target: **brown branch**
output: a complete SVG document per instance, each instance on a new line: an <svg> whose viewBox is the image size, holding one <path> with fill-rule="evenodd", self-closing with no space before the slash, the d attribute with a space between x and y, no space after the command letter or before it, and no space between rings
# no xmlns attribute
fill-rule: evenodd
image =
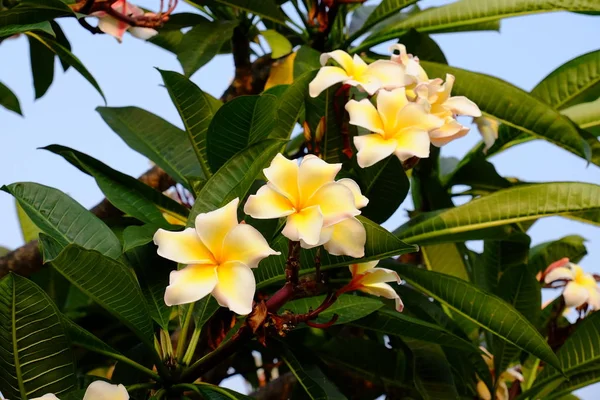
<svg viewBox="0 0 600 400"><path fill-rule="evenodd" d="M278 378L271 381L265 386L248 395L252 398L259 400L285 400L290 398L293 389L298 379L290 372L286 372Z"/></svg>

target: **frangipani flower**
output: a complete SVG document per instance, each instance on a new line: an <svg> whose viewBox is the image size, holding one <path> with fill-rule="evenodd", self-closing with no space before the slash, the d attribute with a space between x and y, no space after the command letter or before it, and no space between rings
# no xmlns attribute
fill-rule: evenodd
<svg viewBox="0 0 600 400"><path fill-rule="evenodd" d="M482 137L485 146L483 150L485 154L494 144L498 137L498 132L499 124L497 120L481 116L473 118L473 122L476 124L479 131Z"/></svg>
<svg viewBox="0 0 600 400"><path fill-rule="evenodd" d="M269 167L263 170L268 182L258 190L256 194L250 196L244 207L244 212L254 218L265 219L287 217L287 222L281 234L293 241L299 241L303 248L311 248L322 245L333 255L349 255L362 258L366 236L364 228L355 216L360 214L359 207L363 207L368 201L360 192L357 184L349 179L333 180L341 168L341 164L329 164L313 155L306 155L299 166L296 162L278 154Z"/></svg>
<svg viewBox="0 0 600 400"><path fill-rule="evenodd" d="M522 374L518 372L517 368L510 368L501 373L497 380L498 382L496 388L495 396L493 398L487 386L483 381L479 380L476 388L479 399L484 400L509 400L510 397L507 382L521 381L525 380ZM484 352L483 358L493 375L494 372L494 362L493 356L484 346L479 348Z"/></svg>
<svg viewBox="0 0 600 400"><path fill-rule="evenodd" d="M357 54L353 57L341 50L336 50L332 52L322 54L320 60L322 66L315 78L309 83L309 93L311 97L316 97L324 90L340 82L347 85L356 86L366 91L370 96L382 88L390 89L405 86L406 82L403 68L398 64L394 62L386 60L379 60L367 65ZM334 59L340 66L324 66L330 58Z"/></svg>
<svg viewBox="0 0 600 400"><path fill-rule="evenodd" d="M206 213L199 214L195 221L195 228L188 228L180 232L170 232L159 228L154 237L154 243L158 245L158 255L179 263L187 264L186 268L171 272L169 285L166 290L164 300L169 306L194 302L211 293L221 305L241 315L250 314L255 290L255 279L251 268L256 268L261 260L270 255L281 254L271 249L262 235L252 226L238 223L237 210L239 199L236 198L222 208Z"/></svg>
<svg viewBox="0 0 600 400"><path fill-rule="evenodd" d="M429 78L426 72L419 63L419 59L411 54L408 54L405 46L398 43L390 46L389 51L391 52L398 51L398 54L392 54L391 61L395 62L403 66L405 75L410 79L412 84L416 84L429 81Z"/></svg>
<svg viewBox="0 0 600 400"><path fill-rule="evenodd" d="M128 31L134 36L143 40L147 40L159 33L155 29L140 27L134 27L126 23L115 18L104 11L98 11L91 14L99 19L98 28L105 33L115 37L120 43L125 32ZM144 11L136 6L123 0L118 0L110 6L116 11L125 15L133 17L138 17L144 15L151 15L151 13L144 13Z"/></svg>
<svg viewBox="0 0 600 400"><path fill-rule="evenodd" d="M102 381L93 381L88 387L84 395L83 400L128 400L130 397L125 387L120 384L117 385ZM47 394L30 400L60 400L53 394Z"/></svg>
<svg viewBox="0 0 600 400"><path fill-rule="evenodd" d="M461 115L475 117L479 117L482 115L480 110L476 104L464 96L451 96L451 92L455 79L453 75L447 74L445 83L440 79L435 79L431 80L427 83L419 84L415 90L418 97L418 101L430 105L430 113L438 117L445 122L442 126L430 132L431 143L437 146L442 146L453 140L461 137L467 134L470 128L464 126L456 121L456 116Z"/></svg>
<svg viewBox="0 0 600 400"><path fill-rule="evenodd" d="M352 281L339 292L339 294L354 290L358 290L373 295L395 300L397 312L402 312L404 306L402 301L396 292L387 282L395 282L400 283L401 279L395 271L383 268L374 268L379 262L378 260L364 263L351 264L349 268L352 275Z"/></svg>
<svg viewBox="0 0 600 400"><path fill-rule="evenodd" d="M354 137L354 143L358 151L357 160L360 167L367 168L394 153L402 162L414 156L425 158L429 156L430 139L429 132L443 125L443 120L428 113L424 105L408 101L404 87L390 91L380 90L377 96L377 109L367 98L360 101L351 100L345 105L350 117L350 124L360 126L369 130L371 134Z"/></svg>
<svg viewBox="0 0 600 400"><path fill-rule="evenodd" d="M546 270L544 281L548 284L558 281L567 281L562 294L567 307L579 307L586 303L594 310L600 310L600 295L596 280L592 274L585 273L580 266L570 262L568 258L564 258L548 266Z"/></svg>

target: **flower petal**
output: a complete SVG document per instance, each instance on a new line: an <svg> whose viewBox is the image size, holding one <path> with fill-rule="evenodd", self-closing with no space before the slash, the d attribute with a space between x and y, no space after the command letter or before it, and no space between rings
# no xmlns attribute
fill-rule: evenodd
<svg viewBox="0 0 600 400"><path fill-rule="evenodd" d="M374 284L364 285L358 290L372 295L379 296L389 299L394 299L396 302L396 310L401 313L404 307L402 302L399 296L393 288L389 285L385 283L372 283Z"/></svg>
<svg viewBox="0 0 600 400"><path fill-rule="evenodd" d="M438 147L440 147L454 140L464 136L470 131L470 127L465 127L453 118L449 118L443 126L439 128L433 130L429 132L430 139L432 144Z"/></svg>
<svg viewBox="0 0 600 400"><path fill-rule="evenodd" d="M343 220L354 216L361 213L356 207L353 193L349 188L342 184L336 182L332 182L324 185L314 193L305 205L305 207L318 206L323 217L323 227L327 227L337 223Z"/></svg>
<svg viewBox="0 0 600 400"><path fill-rule="evenodd" d="M368 65L364 75L369 79L374 78L379 81L382 89L393 89L405 86L409 81L407 82L403 67L397 63L389 60L378 60Z"/></svg>
<svg viewBox="0 0 600 400"><path fill-rule="evenodd" d="M479 380L477 383L476 389L479 399L484 400L492 400L492 397L490 392L487 386L483 381Z"/></svg>
<svg viewBox="0 0 600 400"><path fill-rule="evenodd" d="M452 111L456 115L462 115L476 117L480 117L482 114L479 108L475 103L464 96L455 96L447 99L442 105Z"/></svg>
<svg viewBox="0 0 600 400"><path fill-rule="evenodd" d="M326 227L322 228L318 242L315 244L309 244L304 241L301 239L300 241L301 247L305 249L309 249L320 246L324 244L330 240L334 230L333 226L329 226L331 227Z"/></svg>
<svg viewBox="0 0 600 400"><path fill-rule="evenodd" d="M348 74L342 68L331 66L326 66L321 68L313 80L309 84L309 93L312 98L316 97L320 95L323 91L332 86L338 83L349 79Z"/></svg>
<svg viewBox="0 0 600 400"><path fill-rule="evenodd" d="M122 38L124 34L130 26L127 24L108 15L104 17L99 18L98 27L101 31L114 37L120 42L122 42Z"/></svg>
<svg viewBox="0 0 600 400"><path fill-rule="evenodd" d="M330 58L334 60L346 71L350 74L352 73L354 66L354 59L347 53L341 50L337 50L330 52L321 54L320 58L320 62L323 67Z"/></svg>
<svg viewBox="0 0 600 400"><path fill-rule="evenodd" d="M350 117L349 124L356 125L364 128L372 132L383 134L384 132L384 124L375 106L367 99L364 99L360 101L351 100L346 104L345 108L348 112Z"/></svg>
<svg viewBox="0 0 600 400"><path fill-rule="evenodd" d="M576 282L572 281L566 284L566 286L563 292L563 296L565 300L566 307L577 307L582 305L588 300L589 296L589 291L583 286Z"/></svg>
<svg viewBox="0 0 600 400"><path fill-rule="evenodd" d="M366 231L362 223L358 219L354 218L349 218L333 225L333 232L330 240L324 244L324 248L332 255L340 256L345 255L357 258L363 257L365 253L364 249L366 241Z"/></svg>
<svg viewBox="0 0 600 400"><path fill-rule="evenodd" d="M561 279L568 280L573 280L575 276L573 270L568 267L555 267L545 276L544 280L547 284Z"/></svg>
<svg viewBox="0 0 600 400"><path fill-rule="evenodd" d="M169 285L166 289L164 299L166 305L170 306L191 303L201 299L211 293L217 283L217 266L213 264L209 265L189 265L182 269L177 271L170 272Z"/></svg>
<svg viewBox="0 0 600 400"><path fill-rule="evenodd" d="M261 260L271 255L279 255L280 253L270 248L267 242L260 232L250 225L246 224L239 224L230 231L225 238L223 246L223 251L221 263L233 261L241 262L251 268L256 268Z"/></svg>
<svg viewBox="0 0 600 400"><path fill-rule="evenodd" d="M341 163L330 164L319 158L313 155L306 155L303 159L299 167L298 176L299 200L299 204L306 205L308 199L318 190L324 185L330 183L334 182L335 177L341 169L342 165Z"/></svg>
<svg viewBox="0 0 600 400"><path fill-rule="evenodd" d="M60 400L54 394L48 393L40 397L34 398L30 400ZM1 396L0 396L1 399L3 397ZM1 391L0 393L1 395Z"/></svg>
<svg viewBox="0 0 600 400"><path fill-rule="evenodd" d="M344 178L335 182L342 184L348 188L353 194L355 202L355 206L359 209L365 207L369 203L369 199L363 195L359 186L355 181L349 178Z"/></svg>
<svg viewBox="0 0 600 400"><path fill-rule="evenodd" d="M305 208L299 212L298 212L287 217L287 222L282 232L284 236L293 241L298 241L303 240L309 245L316 245L319 241L319 240L323 226L323 216L318 206L314 206Z"/></svg>
<svg viewBox="0 0 600 400"><path fill-rule="evenodd" d="M150 28L138 27L130 27L128 30L130 34L137 38L144 40L147 40L158 34L158 33L159 32L154 29Z"/></svg>
<svg viewBox="0 0 600 400"><path fill-rule="evenodd" d="M405 129L396 136L395 139L397 146L394 152L397 157L402 161L404 161L414 156L421 158L426 158L429 156L430 144L430 139L427 131L416 129Z"/></svg>
<svg viewBox="0 0 600 400"><path fill-rule="evenodd" d="M249 197L244 207L244 212L254 218L261 219L265 219L278 218L290 215L296 211L288 199L274 190L269 185L264 185L258 190L256 194Z"/></svg>
<svg viewBox="0 0 600 400"><path fill-rule="evenodd" d="M349 267L351 273L353 277L357 275L359 275L363 274L367 271L373 269L379 263L379 259L375 261L366 262L362 263L352 264Z"/></svg>
<svg viewBox="0 0 600 400"><path fill-rule="evenodd" d="M228 262L217 267L218 282L213 291L213 295L221 306L229 308L232 311L240 315L248 315L252 310L252 306L254 295L256 289L255 278L252 271L247 265L237 262Z"/></svg>
<svg viewBox="0 0 600 400"><path fill-rule="evenodd" d="M354 137L353 141L358 151L357 156L357 161L360 167L363 168L369 167L391 155L396 150L397 144L395 140L393 139L388 140L384 139L382 135L376 133L368 135Z"/></svg>
<svg viewBox="0 0 600 400"><path fill-rule="evenodd" d="M179 263L188 264L215 264L215 259L209 249L203 244L194 228L188 228L180 232L172 232L160 229L156 232L153 238L154 243L158 246L157 252L160 256Z"/></svg>
<svg viewBox="0 0 600 400"><path fill-rule="evenodd" d="M299 167L296 161L285 158L282 154L278 153L272 161L269 167L263 170L263 172L269 182L270 186L282 195L287 197L294 205L298 198L298 173Z"/></svg>
<svg viewBox="0 0 600 400"><path fill-rule="evenodd" d="M125 400L129 399L129 395L125 387L121 384L115 385L102 381L93 381L88 387L84 395L83 400Z"/></svg>
<svg viewBox="0 0 600 400"><path fill-rule="evenodd" d="M365 277L361 279L361 283L365 285L369 285L377 283L395 282L400 283L401 279L395 271L389 269L381 268L373 268L365 271Z"/></svg>
<svg viewBox="0 0 600 400"><path fill-rule="evenodd" d="M237 209L239 202L239 198L236 198L226 205L216 210L206 213L198 214L195 220L195 227L199 237L205 245L211 252L217 261L220 259L225 236L238 224L237 213Z"/></svg>
<svg viewBox="0 0 600 400"><path fill-rule="evenodd" d="M397 117L399 110L405 107L409 102L406 96L406 92L404 88L399 88L391 91L382 90L378 92L377 99L377 110L383 123L386 132L391 132L396 130L397 122Z"/></svg>
<svg viewBox="0 0 600 400"><path fill-rule="evenodd" d="M597 289L591 289L587 292L589 293L589 297L587 301L590 307L594 310L600 310L600 294Z"/></svg>
<svg viewBox="0 0 600 400"><path fill-rule="evenodd" d="M398 125L398 129L413 128L417 128L428 131L441 127L444 123L444 120L428 113L422 104L414 103L410 103L398 111L397 117Z"/></svg>

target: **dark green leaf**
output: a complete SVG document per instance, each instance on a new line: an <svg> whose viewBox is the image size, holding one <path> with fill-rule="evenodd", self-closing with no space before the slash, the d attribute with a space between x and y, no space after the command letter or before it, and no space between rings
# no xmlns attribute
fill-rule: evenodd
<svg viewBox="0 0 600 400"><path fill-rule="evenodd" d="M584 243L586 239L577 235L570 235L555 241L547 242L539 244L531 248L529 252L529 265L532 271L537 272L545 270L550 264L564 257L568 257L572 263L577 263L588 253Z"/></svg>
<svg viewBox="0 0 600 400"><path fill-rule="evenodd" d="M436 42L427 34L421 33L414 29L412 29L399 38L399 42L406 46L407 52L418 56L419 60L435 62L435 63L448 64L448 62L442 50Z"/></svg>
<svg viewBox="0 0 600 400"><path fill-rule="evenodd" d="M185 76L189 77L216 56L225 42L231 39L234 28L238 25L237 21L226 21L222 20L214 22L207 21L194 26L191 30L184 35L178 47L178 58L184 70Z"/></svg>
<svg viewBox="0 0 600 400"><path fill-rule="evenodd" d="M58 43L71 52L71 46L69 41L64 33L62 29L57 22L51 20L50 24L52 29L54 33L55 38ZM66 72L70 66L69 63L65 62L64 60L60 59L61 64L64 71Z"/></svg>
<svg viewBox="0 0 600 400"><path fill-rule="evenodd" d="M383 306L382 302L372 298L349 295L342 295L337 299L333 305L323 312L319 314L319 318L315 321L319 323L325 323L331 320L335 313L339 316L335 324L344 324L364 317L376 311ZM301 299L291 301L285 304L284 309L289 310L297 314L303 314L318 308L326 297L326 295L319 296Z"/></svg>
<svg viewBox="0 0 600 400"><path fill-rule="evenodd" d="M464 316L508 342L538 357L551 365L559 366L558 360L544 339L532 324L509 304L497 297L485 292L473 285L458 278L443 274L393 262L383 264L397 271L403 279L460 314ZM518 330L513 329L518 326Z"/></svg>
<svg viewBox="0 0 600 400"><path fill-rule="evenodd" d="M252 0L214 0L215 2L230 6L230 7L239 8L250 13L260 16L269 20L283 24L285 21L285 17L274 0L258 0L260 1Z"/></svg>
<svg viewBox="0 0 600 400"><path fill-rule="evenodd" d="M54 76L55 53L49 49L40 42L29 36L27 38L29 42L31 65L36 99L40 98L45 94L52 83Z"/></svg>
<svg viewBox="0 0 600 400"><path fill-rule="evenodd" d="M229 101L217 111L209 126L207 134L207 142L208 162L212 171L216 171L232 157L247 146L267 138L274 129L277 119L277 106L278 98L269 94L258 96L242 96Z"/></svg>
<svg viewBox="0 0 600 400"><path fill-rule="evenodd" d="M69 342L58 310L51 300L37 285L26 279L10 273L0 281L0 385L3 395L8 398L25 400L41 396L50 392L60 396L75 387L76 383L74 360L69 348Z"/></svg>
<svg viewBox="0 0 600 400"><path fill-rule="evenodd" d="M146 156L164 170L177 181L189 187L187 177L203 177L202 171L186 133L158 116L136 107L124 107L120 108L104 107L98 107L97 110L106 123L134 150Z"/></svg>
<svg viewBox="0 0 600 400"><path fill-rule="evenodd" d="M70 244L77 244L89 250L96 250L108 257L115 259L121 257L121 246L119 241L110 229L98 218L74 200L59 190L38 184L23 182L1 187L1 189L13 195L33 222L45 233L51 236L63 246Z"/></svg>
<svg viewBox="0 0 600 400"><path fill-rule="evenodd" d="M31 31L38 31L43 32L51 36L55 36L52 27L48 21L42 21L33 23L12 25L4 26L0 26L0 38L4 37L8 37ZM6 11L2 11L12 14L14 9Z"/></svg>
<svg viewBox="0 0 600 400"><path fill-rule="evenodd" d="M1 82L0 83L0 105L11 111L12 111L22 116L22 113L18 98L16 96L10 89Z"/></svg>
<svg viewBox="0 0 600 400"><path fill-rule="evenodd" d="M316 75L316 71L310 71L295 79L294 83L290 85L282 96L280 97L277 109L278 120L276 125L270 136L271 138L288 139L292 132L300 115L304 105L305 96L307 95L308 85Z"/></svg>
<svg viewBox="0 0 600 400"><path fill-rule="evenodd" d="M163 225L145 224L147 225L134 225L128 226L124 229L123 234L123 252L126 252L147 244L151 242L155 233L160 228L165 226Z"/></svg>
<svg viewBox="0 0 600 400"><path fill-rule="evenodd" d="M294 61L294 66L293 70L294 76L294 80L298 80L298 78L307 73L313 71L320 68L320 53L314 49L309 46L304 45L300 47L296 53L296 57Z"/></svg>
<svg viewBox="0 0 600 400"><path fill-rule="evenodd" d="M352 37L357 38L360 34L364 33L382 21L398 13L403 9L417 2L417 0L382 0L373 11L359 30L352 35Z"/></svg>

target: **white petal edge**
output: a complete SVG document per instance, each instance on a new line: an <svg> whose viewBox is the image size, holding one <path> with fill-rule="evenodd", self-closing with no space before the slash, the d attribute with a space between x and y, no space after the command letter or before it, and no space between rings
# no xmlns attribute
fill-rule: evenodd
<svg viewBox="0 0 600 400"><path fill-rule="evenodd" d="M356 258L360 258L364 257L365 251L366 235L366 231L362 223L357 218L349 218L337 224L333 225L333 232L329 241L324 244L324 248L332 255L340 256L345 255Z"/></svg>
<svg viewBox="0 0 600 400"><path fill-rule="evenodd" d="M170 273L169 286L167 286L164 297L165 304L168 306L178 305L191 303L199 300L211 293L218 282L216 265L189 265L184 268Z"/></svg>
<svg viewBox="0 0 600 400"><path fill-rule="evenodd" d="M210 264L215 262L214 258L211 252L202 242L194 228L187 228L180 232L173 232L162 229L157 230L153 238L154 243L158 246L157 253L162 257L179 263L188 264Z"/></svg>
<svg viewBox="0 0 600 400"><path fill-rule="evenodd" d="M255 278L251 269L244 264L236 262L228 262L218 267L217 271L218 277L218 282L213 291L213 295L221 306L226 307L237 314L242 315L247 315L252 311L252 307L254 295L256 288Z"/></svg>
<svg viewBox="0 0 600 400"><path fill-rule="evenodd" d="M369 130L371 132L382 134L384 133L384 124L375 106L367 99L364 99L360 101L351 100L346 104L345 108L349 114L350 118L349 122L350 124L359 126Z"/></svg>
<svg viewBox="0 0 600 400"><path fill-rule="evenodd" d="M314 98L319 96L323 91L332 86L338 83L343 82L349 79L348 74L342 68L331 66L326 66L321 68L313 80L309 84L309 95Z"/></svg>
<svg viewBox="0 0 600 400"><path fill-rule="evenodd" d="M116 385L112 384L102 381L93 381L88 387L84 395L83 400L129 400L129 395L125 387L120 384Z"/></svg>
<svg viewBox="0 0 600 400"><path fill-rule="evenodd" d="M131 35L139 39L143 40L147 40L153 37L159 33L154 29L150 28L138 27L130 27L128 30Z"/></svg>
<svg viewBox="0 0 600 400"><path fill-rule="evenodd" d="M574 273L571 268L565 267L558 267L553 269L545 276L544 280L546 284L559 280L564 279L569 281L574 279Z"/></svg>
<svg viewBox="0 0 600 400"><path fill-rule="evenodd" d="M589 291L584 287L573 281L570 281L566 286L563 291L563 296L567 307L577 307L583 304L588 301L589 295Z"/></svg>
<svg viewBox="0 0 600 400"><path fill-rule="evenodd" d="M372 283L374 284L365 285L359 290L369 294L382 297L389 299L394 299L396 304L396 310L401 313L404 307L402 302L399 296L393 288L389 285L385 283Z"/></svg>
<svg viewBox="0 0 600 400"><path fill-rule="evenodd" d="M455 96L447 99L443 104L443 106L451 110L454 114L475 117L479 117L482 115L481 111L477 105L471 100L464 96Z"/></svg>
<svg viewBox="0 0 600 400"><path fill-rule="evenodd" d="M361 168L365 168L369 167L393 154L397 146L395 139L385 140L382 135L376 133L368 135L354 137L353 141L358 151L357 156L357 162Z"/></svg>
<svg viewBox="0 0 600 400"><path fill-rule="evenodd" d="M263 185L257 192L256 194L250 196L244 206L244 213L256 219L268 219L284 217L296 212L293 206L287 198L267 185Z"/></svg>
<svg viewBox="0 0 600 400"><path fill-rule="evenodd" d="M244 264L251 268L256 268L261 260L271 255L280 255L281 253L274 250L270 247L265 239L260 232L250 225L246 224L239 224L231 230L225 238L224 242L222 263L234 261Z"/></svg>
<svg viewBox="0 0 600 400"><path fill-rule="evenodd" d="M368 205L369 199L363 195L359 186L355 181L349 178L343 178L335 182L342 184L352 191L353 194L356 208L360 209Z"/></svg>

